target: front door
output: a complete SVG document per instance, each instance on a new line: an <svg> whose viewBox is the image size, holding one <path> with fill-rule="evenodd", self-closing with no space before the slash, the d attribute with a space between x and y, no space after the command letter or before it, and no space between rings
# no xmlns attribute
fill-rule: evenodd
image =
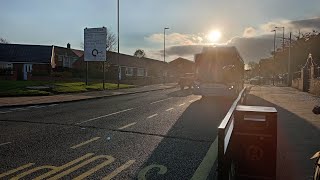
<svg viewBox="0 0 320 180"><path fill-rule="evenodd" d="M32 70L32 64L23 64L23 80L27 80L28 78L28 72L29 74Z"/></svg>

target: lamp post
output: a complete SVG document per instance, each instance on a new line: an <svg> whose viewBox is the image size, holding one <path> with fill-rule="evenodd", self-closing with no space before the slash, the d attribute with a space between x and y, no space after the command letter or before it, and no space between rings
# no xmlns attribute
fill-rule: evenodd
<svg viewBox="0 0 320 180"><path fill-rule="evenodd" d="M170 28L166 27L164 29L164 63L165 61L165 31L169 29Z"/></svg>
<svg viewBox="0 0 320 180"><path fill-rule="evenodd" d="M284 52L284 46L285 46L284 42L285 38L284 37L285 27L275 27L275 29L282 28L283 33L282 34L282 49Z"/></svg>
<svg viewBox="0 0 320 180"><path fill-rule="evenodd" d="M165 62L165 55L166 57L165 50L165 34L166 30L170 29L167 27L165 27L164 30L164 52L163 50L164 55L163 53L164 59L164 64ZM163 68L163 81L164 85L166 81L166 77L165 68Z"/></svg>
<svg viewBox="0 0 320 180"><path fill-rule="evenodd" d="M119 1L121 0L117 0L117 43L118 41L117 46L118 44L117 51L117 56L118 72L117 83L117 87L119 90L120 79L121 73L121 69L119 61L119 48L120 50L119 42L120 44L119 39Z"/></svg>
<svg viewBox="0 0 320 180"><path fill-rule="evenodd" d="M275 29L270 32L274 32L274 45L273 60L273 67L274 65L273 72L273 76L272 81L273 79L273 85L275 85L274 78L275 80L275 61L276 47L276 30Z"/></svg>

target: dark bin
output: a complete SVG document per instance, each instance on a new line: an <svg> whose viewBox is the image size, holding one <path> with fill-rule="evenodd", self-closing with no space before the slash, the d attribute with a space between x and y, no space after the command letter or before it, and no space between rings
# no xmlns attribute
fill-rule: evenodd
<svg viewBox="0 0 320 180"><path fill-rule="evenodd" d="M236 109L235 114L235 121L233 134L234 140L232 146L232 154L235 166L236 175L236 179L244 179L248 180L259 179L276 179L277 139L277 110L273 107L251 106L238 105Z"/></svg>

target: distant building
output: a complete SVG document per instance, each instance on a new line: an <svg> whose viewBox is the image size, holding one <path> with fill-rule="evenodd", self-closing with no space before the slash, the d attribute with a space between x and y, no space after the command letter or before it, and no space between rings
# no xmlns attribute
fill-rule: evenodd
<svg viewBox="0 0 320 180"><path fill-rule="evenodd" d="M185 75L185 73L194 73L195 68L195 64L194 61L193 61L179 57L179 58L176 59L170 62L169 63L169 71L168 73L170 77L176 80L181 77Z"/></svg>

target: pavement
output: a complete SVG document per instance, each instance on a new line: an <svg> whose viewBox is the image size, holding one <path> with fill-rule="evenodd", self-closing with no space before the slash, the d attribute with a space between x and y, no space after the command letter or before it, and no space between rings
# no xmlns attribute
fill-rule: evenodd
<svg viewBox="0 0 320 180"><path fill-rule="evenodd" d="M73 178L80 179L206 179L214 179L216 171L214 164L210 159L216 148L217 128L232 103L231 100L222 99L208 100L192 94L189 90L182 91L176 88L130 94L92 100L26 106L15 108L10 107L0 108L1 113L0 118L0 179L32 179L38 177L38 179L69 179Z"/></svg>
<svg viewBox="0 0 320 180"><path fill-rule="evenodd" d="M15 107L32 105L47 104L67 102L83 100L92 99L102 98L107 97L121 95L145 92L158 90L167 89L173 88L177 86L177 83L170 83L166 84L159 84L146 86L142 86L134 88L122 89L116 90L94 91L79 93L72 93L55 95L47 96L38 96L16 97L0 97L0 108L3 107Z"/></svg>
<svg viewBox="0 0 320 180"><path fill-rule="evenodd" d="M253 86L248 97L247 104L250 105L271 106L276 108L278 112L278 135L277 174L277 179L287 179L294 180L311 179L314 172L314 162L309 159L316 152L320 150L320 116L314 115L312 112L313 107L320 104L320 98L305 92L302 92L290 87L259 86Z"/></svg>

